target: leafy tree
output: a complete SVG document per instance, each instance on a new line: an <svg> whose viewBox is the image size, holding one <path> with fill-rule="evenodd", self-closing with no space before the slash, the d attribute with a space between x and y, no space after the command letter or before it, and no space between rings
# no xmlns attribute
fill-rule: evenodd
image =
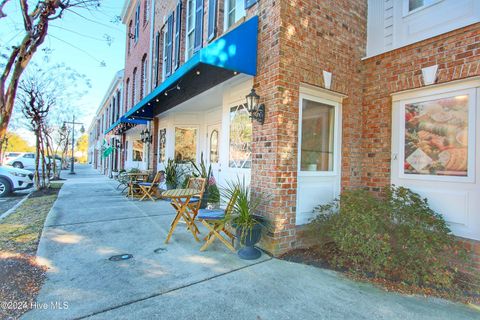
<svg viewBox="0 0 480 320"><path fill-rule="evenodd" d="M5 151L8 152L32 152L36 149L32 146L23 137L16 133L8 133L6 137L6 142Z"/></svg>
<svg viewBox="0 0 480 320"><path fill-rule="evenodd" d="M13 47L11 51L2 55L7 61L0 73L0 141L5 138L9 122L12 114L18 87L20 83L20 78L26 69L35 54L44 41L47 35L50 22L57 19L61 19L65 11L73 11L77 9L86 9L95 8L100 6L100 0L39 0L35 1L19 0L23 25L24 34L22 39L19 44ZM12 0L2 0L0 3L0 20L6 17L4 8Z"/></svg>
<svg viewBox="0 0 480 320"><path fill-rule="evenodd" d="M79 163L85 163L87 162L88 142L88 135L86 134L84 134L77 140L76 144L76 148L77 152L81 152L82 156L78 158Z"/></svg>

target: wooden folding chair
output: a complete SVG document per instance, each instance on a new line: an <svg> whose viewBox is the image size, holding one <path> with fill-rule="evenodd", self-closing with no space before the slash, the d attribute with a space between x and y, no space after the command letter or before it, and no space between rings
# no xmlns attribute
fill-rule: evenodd
<svg viewBox="0 0 480 320"><path fill-rule="evenodd" d="M233 252L235 253L234 242L234 236L231 232L226 229L226 217L231 215L235 205L237 199L239 194L239 190L236 190L233 194L225 210L217 209L212 210L206 209L200 209L199 211L198 218L203 225L209 230L209 234L205 237L206 243L201 247L200 251L204 251L212 244L215 239L219 240ZM229 242L221 233L225 234L229 238Z"/></svg>
<svg viewBox="0 0 480 320"><path fill-rule="evenodd" d="M190 221L195 221L197 215L200 208L203 195L206 187L207 179L199 177L192 177L194 178L189 178L186 189L194 189L200 192L194 196L190 199L185 211L185 214L188 215ZM193 224L195 234L199 234L200 232L195 224ZM172 202L172 204L178 211L179 207ZM189 226L186 228L190 228Z"/></svg>
<svg viewBox="0 0 480 320"><path fill-rule="evenodd" d="M156 200L152 197L154 193L156 193L158 189L159 184L164 176L164 172L162 171L158 171L151 182L141 182L137 183L137 184L140 189L139 191L141 196L140 201L144 200L147 197L153 201L155 201Z"/></svg>

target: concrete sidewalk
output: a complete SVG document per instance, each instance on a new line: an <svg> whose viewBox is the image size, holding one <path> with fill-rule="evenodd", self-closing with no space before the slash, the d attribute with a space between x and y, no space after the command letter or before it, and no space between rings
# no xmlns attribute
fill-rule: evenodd
<svg viewBox="0 0 480 320"><path fill-rule="evenodd" d="M243 261L220 244L213 245L205 252L198 251L202 243L197 243L183 225L179 225L168 245L163 243L175 213L167 202L142 202L128 200L115 189L116 183L98 174L94 170L79 166L77 175L68 179L48 217L38 250L39 259L49 266L48 277L39 295L36 308L25 315L24 319L258 319L480 319L480 313L462 305L441 300L407 296L382 291L369 285L353 282L334 272L303 265L272 259L266 255L254 262ZM124 253L133 254L133 259L117 262L107 260L111 256Z"/></svg>

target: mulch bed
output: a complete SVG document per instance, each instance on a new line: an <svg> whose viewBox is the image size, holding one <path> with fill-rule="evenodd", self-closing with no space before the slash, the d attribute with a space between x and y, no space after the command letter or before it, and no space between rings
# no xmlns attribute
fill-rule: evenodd
<svg viewBox="0 0 480 320"><path fill-rule="evenodd" d="M31 309L33 304L46 276L46 268L36 262L36 253L40 236L46 216L56 199L61 186L57 185L50 189L33 192L30 196L16 211L0 222L0 319L17 319L24 313Z"/></svg>
<svg viewBox="0 0 480 320"><path fill-rule="evenodd" d="M313 246L315 247L295 249L288 252L281 256L280 259L284 260L337 271L340 272L349 278L357 281L368 282L386 291L396 292L404 294L427 296L433 296L468 304L472 304L480 308L480 295L475 292L461 292L435 288L422 287L411 285L406 283L393 281L386 279L364 274L354 273L344 269L333 268L328 262L328 250L323 250L317 246ZM463 282L473 281L471 277L467 273L463 273L458 281Z"/></svg>
<svg viewBox="0 0 480 320"><path fill-rule="evenodd" d="M25 312L30 309L44 281L45 277L46 268L37 264L34 256L4 252L0 252L0 278L2 280L0 284L0 319L17 318Z"/></svg>

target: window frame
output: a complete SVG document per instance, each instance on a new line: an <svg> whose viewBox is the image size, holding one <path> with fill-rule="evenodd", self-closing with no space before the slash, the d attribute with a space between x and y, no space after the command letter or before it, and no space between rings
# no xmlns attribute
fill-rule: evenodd
<svg viewBox="0 0 480 320"><path fill-rule="evenodd" d="M341 109L341 103L336 101L323 98L313 95L305 93L300 93L299 98L299 109L298 132L297 166L297 171L299 176L336 176L340 174L341 164L339 160L341 155ZM303 100L307 100L333 106L334 113L333 144L333 167L331 171L301 171L301 158L302 138Z"/></svg>
<svg viewBox="0 0 480 320"><path fill-rule="evenodd" d="M141 87L140 94L140 100L144 98L147 94L147 72L148 68L147 63L147 54L144 54L144 55L141 62L142 63L141 68L141 76L140 83Z"/></svg>
<svg viewBox="0 0 480 320"><path fill-rule="evenodd" d="M396 130L397 134L392 132L392 139L396 138L398 142L398 149L394 151L393 158L397 157L397 161L402 165L398 165L398 177L401 179L428 181L455 182L474 182L476 173L475 171L476 167L475 160L476 162L475 148L476 144L475 127L476 115L478 103L477 88L465 88L467 89L446 90L443 92L432 93L423 95L420 93L412 97L404 99L399 101L399 105L396 122L399 130ZM405 173L403 164L405 160L405 105L415 103L454 97L460 95L469 95L468 116L468 130L467 163L467 176L449 176Z"/></svg>
<svg viewBox="0 0 480 320"><path fill-rule="evenodd" d="M421 6L417 8L410 11L409 8L409 0L403 0L403 17L405 17L415 13L423 10L427 8L437 4L444 0L423 0L424 2L425 3Z"/></svg>
<svg viewBox="0 0 480 320"><path fill-rule="evenodd" d="M229 5L229 0L224 1L224 31L226 31L230 29L237 22L241 19L241 18L246 16L245 1L234 0L235 2L235 21L230 25L228 24L229 22L228 18L229 14L232 10Z"/></svg>
<svg viewBox="0 0 480 320"><path fill-rule="evenodd" d="M232 117L231 113L233 108L236 108L236 113L241 105L248 114L247 107L244 102L238 102L236 103L229 104L228 111L228 140L226 145L228 149L227 166L230 170L251 170L253 163L253 151L250 152L249 159L243 162L242 166L232 166L231 164L232 160L231 155L232 128ZM251 149L253 146L253 124L250 118L249 119L252 126L252 139L250 142ZM245 165L248 161L250 165L249 167L245 167ZM219 144L219 148L222 146Z"/></svg>
<svg viewBox="0 0 480 320"><path fill-rule="evenodd" d="M187 0L186 3L186 8L187 6L186 12L185 33L185 62L187 61L194 55L195 51L195 37L196 15L196 1L194 0ZM192 51L190 56L189 54L189 43L190 45L189 36L191 34L193 35L192 42ZM190 31L189 29L189 15L191 14L193 15L192 22L192 27ZM190 3L192 4L192 8L190 7Z"/></svg>
<svg viewBox="0 0 480 320"><path fill-rule="evenodd" d="M162 82L165 81L166 77L167 77L166 73L167 57L167 33L168 27L166 23L162 31L163 42L162 47Z"/></svg>
<svg viewBox="0 0 480 320"><path fill-rule="evenodd" d="M186 125L177 124L173 126L173 158L176 162L176 141L177 143L176 136L176 130L177 128L182 129L195 129L196 131L196 140L195 157L195 161L196 163L199 159L200 138L200 126L198 125L192 125L184 124ZM189 162L185 162L187 163L179 163L182 164L189 164Z"/></svg>
<svg viewBox="0 0 480 320"><path fill-rule="evenodd" d="M134 39L135 43L137 43L139 38L140 26L140 14L141 6L139 1L138 3L135 12L135 18L134 35Z"/></svg>

